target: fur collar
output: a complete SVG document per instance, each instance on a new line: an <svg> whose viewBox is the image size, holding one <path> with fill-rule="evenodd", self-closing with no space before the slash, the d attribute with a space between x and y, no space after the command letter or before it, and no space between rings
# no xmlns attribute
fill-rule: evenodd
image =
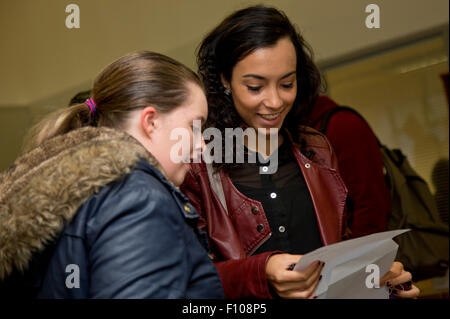
<svg viewBox="0 0 450 319"><path fill-rule="evenodd" d="M70 222L82 204L102 187L124 175L129 174L140 158L146 160L165 175L157 160L136 140L126 133L108 128L85 127L52 139L18 158L10 168L0 175L0 280L4 279L15 269L22 271L26 270L33 254L43 250L45 246L59 235L65 224Z"/></svg>

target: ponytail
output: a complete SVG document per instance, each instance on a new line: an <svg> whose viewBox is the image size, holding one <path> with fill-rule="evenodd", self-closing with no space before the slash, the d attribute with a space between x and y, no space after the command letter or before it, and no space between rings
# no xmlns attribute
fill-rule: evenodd
<svg viewBox="0 0 450 319"><path fill-rule="evenodd" d="M30 129L25 138L25 144L24 142L23 152L27 152L36 147L45 141L53 137L70 132L71 131L86 126L91 126L95 125L95 120L90 109L86 104L82 103L83 104L77 104L61 110L54 111L45 117Z"/></svg>
<svg viewBox="0 0 450 319"><path fill-rule="evenodd" d="M140 51L123 56L103 69L96 78L90 91L92 99L88 99L85 103L77 104L50 114L30 130L25 141L24 151L28 151L36 147L45 141L51 138L85 126L97 126L124 129L130 112L152 105L159 113L167 113L180 106L188 99L190 92L187 83L194 83L203 89L202 83L197 75L187 67L172 58L150 51Z"/></svg>

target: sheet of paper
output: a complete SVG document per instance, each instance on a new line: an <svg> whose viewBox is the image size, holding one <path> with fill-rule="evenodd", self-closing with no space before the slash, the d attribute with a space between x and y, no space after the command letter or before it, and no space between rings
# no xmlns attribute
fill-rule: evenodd
<svg viewBox="0 0 450 319"><path fill-rule="evenodd" d="M383 232L341 242L331 245L322 247L303 256L296 265L294 269L300 271L305 269L318 259L326 263L322 271L322 278L315 292L318 298L337 299L386 299L389 297L387 287L375 288L373 282L377 272L379 272L379 278L388 272L395 258L399 246L391 239L410 230L408 229Z"/></svg>

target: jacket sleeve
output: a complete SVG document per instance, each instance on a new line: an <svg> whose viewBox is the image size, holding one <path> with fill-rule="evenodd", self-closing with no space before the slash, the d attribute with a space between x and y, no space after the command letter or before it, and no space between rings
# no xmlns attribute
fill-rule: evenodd
<svg viewBox="0 0 450 319"><path fill-rule="evenodd" d="M188 279L187 250L182 239L182 225L178 217L182 217L170 193L155 179L147 178L145 183L129 185L125 182L113 187L102 204L91 217L87 226L87 241L90 264L90 298L183 298Z"/></svg>
<svg viewBox="0 0 450 319"><path fill-rule="evenodd" d="M352 222L351 229L353 238L377 232L384 231L387 229L387 219L390 212L390 195L384 179L382 158L376 138L370 127L355 114L348 112L340 112L331 118L328 125L327 136L330 141L337 156L339 164L339 172L343 179L349 191L350 202L353 207L348 208L351 214Z"/></svg>
<svg viewBox="0 0 450 319"><path fill-rule="evenodd" d="M225 298L272 298L266 274L266 265L268 258L274 254L282 252L277 251L264 253L240 259L222 260L220 253L215 250L214 244L210 240L210 245L214 263L220 276L224 290ZM202 204L202 190L194 172L191 169L186 176L185 180L181 188L182 192L189 198L190 202L198 212L200 216L199 227L208 234L204 211Z"/></svg>
<svg viewBox="0 0 450 319"><path fill-rule="evenodd" d="M251 256L244 259L234 260L230 260L215 262L215 264L221 278L224 289L225 297L233 299L242 298L248 298L269 299L274 298L270 290L268 281L266 277L266 263L270 256L279 253L283 253L280 251L272 251Z"/></svg>

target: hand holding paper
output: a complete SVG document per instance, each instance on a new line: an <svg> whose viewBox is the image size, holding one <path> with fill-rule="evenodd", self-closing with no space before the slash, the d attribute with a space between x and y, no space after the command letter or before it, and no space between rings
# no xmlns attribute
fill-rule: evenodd
<svg viewBox="0 0 450 319"><path fill-rule="evenodd" d="M325 246L303 256L296 265L294 270L303 270L316 260L320 260L326 263L322 271L322 278L315 292L318 298L339 299L387 299L389 295L387 287L378 287L379 280L384 274L388 272L395 258L399 246L391 239L410 230L395 230L370 235Z"/></svg>
<svg viewBox="0 0 450 319"><path fill-rule="evenodd" d="M298 271L292 271L291 265L294 265L302 255L280 254L274 254L269 259L266 265L266 274L269 282L276 294L282 298L286 298L290 299L295 298L307 298L311 297L318 284L323 265L318 263L317 261L313 263L307 268L300 272Z"/></svg>

